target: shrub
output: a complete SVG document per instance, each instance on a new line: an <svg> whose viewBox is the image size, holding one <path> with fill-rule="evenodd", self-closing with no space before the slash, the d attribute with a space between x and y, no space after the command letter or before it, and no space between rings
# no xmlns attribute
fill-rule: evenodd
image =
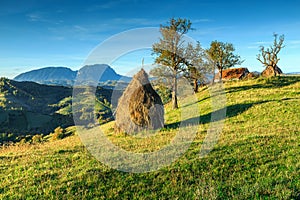
<svg viewBox="0 0 300 200"><path fill-rule="evenodd" d="M159 96L160 96L163 103L164 104L166 104L171 101L172 96L171 91L172 93L171 89L166 86L162 84L160 84L156 86L155 89Z"/></svg>
<svg viewBox="0 0 300 200"><path fill-rule="evenodd" d="M52 135L51 140L56 140L63 139L65 136L65 130L61 127L60 126L55 129L53 134Z"/></svg>
<svg viewBox="0 0 300 200"><path fill-rule="evenodd" d="M26 144L27 142L25 138L22 138L19 143L22 144Z"/></svg>
<svg viewBox="0 0 300 200"><path fill-rule="evenodd" d="M34 135L32 138L32 143L42 143L43 141L43 135Z"/></svg>

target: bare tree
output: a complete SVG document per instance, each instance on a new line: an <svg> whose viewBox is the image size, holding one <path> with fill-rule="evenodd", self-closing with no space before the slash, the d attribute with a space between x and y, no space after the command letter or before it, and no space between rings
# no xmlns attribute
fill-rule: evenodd
<svg viewBox="0 0 300 200"><path fill-rule="evenodd" d="M278 34L274 33L274 43L268 48L266 48L263 46L260 47L260 54L257 55L257 60L261 62L266 68L271 67L274 73L274 76L278 75L277 74L277 70L278 66L277 65L280 59L279 57L278 59L278 55L281 49L284 48L284 44L283 46L284 40L284 35L280 35L278 39Z"/></svg>

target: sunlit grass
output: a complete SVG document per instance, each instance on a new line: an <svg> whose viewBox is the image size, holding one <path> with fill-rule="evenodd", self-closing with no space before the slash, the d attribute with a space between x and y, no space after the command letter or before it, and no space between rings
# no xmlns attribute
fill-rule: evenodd
<svg viewBox="0 0 300 200"><path fill-rule="evenodd" d="M88 152L77 135L68 137L61 140L51 141L39 144L20 144L1 147L0 152L0 199L299 199L300 195L300 106L300 79L292 77L282 77L270 79L261 79L245 81L226 82L227 114L223 130L215 147L206 157L199 159L199 153L210 122L211 104L209 89L203 87L197 95L197 102L198 111L188 110L193 104L187 105L187 110L193 118L199 110L201 115L196 136L188 151L179 159L170 165L154 172L138 174L120 172L110 168L97 160ZM149 152L162 148L172 140L177 132L181 109L173 112L167 104L166 109L166 127L155 135L147 138L141 138L114 132L114 121L104 125L100 128L114 144L129 151L138 152Z"/></svg>

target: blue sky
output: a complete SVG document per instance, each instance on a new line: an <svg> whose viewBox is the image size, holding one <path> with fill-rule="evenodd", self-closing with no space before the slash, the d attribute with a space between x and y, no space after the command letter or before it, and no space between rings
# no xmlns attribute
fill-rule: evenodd
<svg viewBox="0 0 300 200"><path fill-rule="evenodd" d="M132 29L151 27L159 28L159 24L164 24L172 17L189 18L192 22L195 29L187 35L200 43L206 49L212 40L216 40L233 43L237 52L245 61L241 66L248 67L250 71L262 71L264 67L255 59L260 45L269 46L273 40L273 33L284 34L286 47L280 53L279 67L285 72L300 71L300 1L259 1L255 0L247 1L186 0L180 1L119 0L113 1L101 1L89 0L83 1L35 0L1 0L0 5L0 76L12 78L20 73L30 70L48 66L65 66L74 69L79 69L86 61L91 52L104 41L113 36ZM118 73L125 74L141 63L141 59L145 56L145 64L151 64L152 60L149 50L136 50L122 56L111 64ZM126 45L121 43L118 45Z"/></svg>

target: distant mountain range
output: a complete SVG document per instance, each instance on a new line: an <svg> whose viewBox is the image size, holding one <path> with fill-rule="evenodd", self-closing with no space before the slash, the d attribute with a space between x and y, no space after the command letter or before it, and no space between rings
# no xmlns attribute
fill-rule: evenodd
<svg viewBox="0 0 300 200"><path fill-rule="evenodd" d="M23 73L15 77L13 80L21 82L22 81L27 81L34 82L42 84L46 84L51 85L51 84L56 85L72 85L77 75L77 71L72 71L71 69L64 67L45 67L47 68L43 68Z"/></svg>
<svg viewBox="0 0 300 200"><path fill-rule="evenodd" d="M109 65L103 64L96 64L94 65L87 65L83 67L78 71L74 71L69 68L65 67L48 67L30 71L21 74L15 77L13 80L18 81L27 81L34 82L42 84L51 85L72 86L75 82L82 84L94 83L105 84L106 82L117 81L130 82L131 78L117 74Z"/></svg>
<svg viewBox="0 0 300 200"><path fill-rule="evenodd" d="M284 74L291 75L300 75L300 72L288 72L290 73L286 73Z"/></svg>

